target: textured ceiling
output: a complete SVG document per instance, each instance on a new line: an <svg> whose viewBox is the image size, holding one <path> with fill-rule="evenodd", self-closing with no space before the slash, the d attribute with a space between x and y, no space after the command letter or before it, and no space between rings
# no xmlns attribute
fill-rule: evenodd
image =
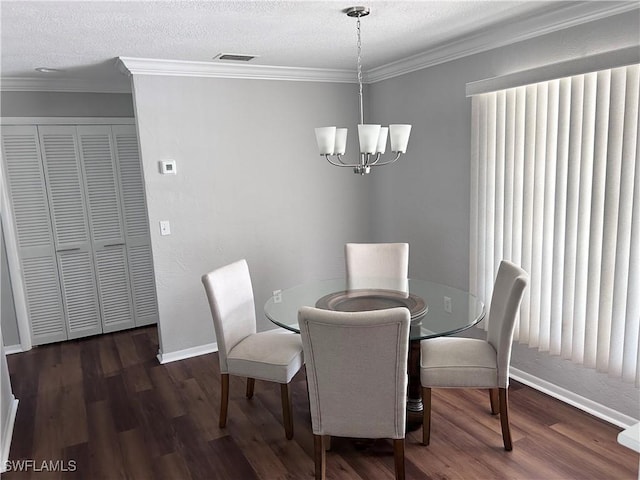
<svg viewBox="0 0 640 480"><path fill-rule="evenodd" d="M355 19L347 17L342 11L353 4L343 1L38 1L2 1L0 5L1 74L3 78L42 78L46 75L35 71L36 66L63 69L56 77L122 81L122 77L113 64L118 56L205 62L215 62L214 57L221 52L258 55L250 64L261 65L355 70ZM362 19L363 65L365 70L381 66L490 29L500 31L515 18L532 17L565 7L569 2L529 1L370 1L363 3L371 8L371 15Z"/></svg>

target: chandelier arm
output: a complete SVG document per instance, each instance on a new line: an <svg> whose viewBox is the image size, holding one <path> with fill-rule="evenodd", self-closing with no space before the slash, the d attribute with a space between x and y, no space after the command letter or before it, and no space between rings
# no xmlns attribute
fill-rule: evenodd
<svg viewBox="0 0 640 480"><path fill-rule="evenodd" d="M350 167L355 166L355 164L349 164L344 162L341 154L335 154L335 155L337 159L340 163L341 164L345 166L349 166Z"/></svg>
<svg viewBox="0 0 640 480"><path fill-rule="evenodd" d="M388 165L394 163L401 157L402 153L403 152L397 152L396 157L392 160L387 161L382 163L374 163L370 165L372 166L381 166Z"/></svg>
<svg viewBox="0 0 640 480"><path fill-rule="evenodd" d="M379 152L378 152L374 161L369 163L370 166L374 166L378 164L378 160L379 161L381 157L381 153Z"/></svg>
<svg viewBox="0 0 640 480"><path fill-rule="evenodd" d="M324 156L329 163L335 166L342 167L354 167L358 165L356 164L347 164L343 162L342 161L340 157L341 156L337 156L340 163L334 162L336 161L331 160L330 155L331 154L325 154Z"/></svg>

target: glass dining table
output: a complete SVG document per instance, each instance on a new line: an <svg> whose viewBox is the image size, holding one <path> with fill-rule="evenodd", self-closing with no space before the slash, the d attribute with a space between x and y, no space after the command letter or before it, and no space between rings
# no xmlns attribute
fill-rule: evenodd
<svg viewBox="0 0 640 480"><path fill-rule="evenodd" d="M420 341L425 339L456 334L479 323L485 317L485 306L477 297L465 291L434 282L417 279L383 279L379 278L353 279L338 278L325 280L312 280L296 286L275 292L265 303L264 312L267 318L275 324L296 333L300 331L297 323L298 311L303 305L337 311L357 311L376 310L401 306L408 308L411 314L410 343L408 359L409 387L407 405L407 424L409 429L414 429L421 425L423 407L421 397L420 374Z"/></svg>

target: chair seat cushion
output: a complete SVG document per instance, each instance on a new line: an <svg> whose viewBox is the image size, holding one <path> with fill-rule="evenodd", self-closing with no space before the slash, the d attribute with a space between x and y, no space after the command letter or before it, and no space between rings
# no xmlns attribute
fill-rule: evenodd
<svg viewBox="0 0 640 480"><path fill-rule="evenodd" d="M248 336L241 341L229 352L227 357L228 373L235 375L280 383L288 383L303 365L302 341L299 334L285 333L277 330L257 333Z"/></svg>
<svg viewBox="0 0 640 480"><path fill-rule="evenodd" d="M421 345L421 355L420 374L422 386L440 388L498 388L497 355L495 349L486 341L477 339L450 337L422 340Z"/></svg>

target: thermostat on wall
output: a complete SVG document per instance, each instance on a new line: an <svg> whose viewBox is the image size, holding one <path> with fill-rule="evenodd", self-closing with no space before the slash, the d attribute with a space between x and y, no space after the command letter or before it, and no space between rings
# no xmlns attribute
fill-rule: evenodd
<svg viewBox="0 0 640 480"><path fill-rule="evenodd" d="M176 174L176 161L174 160L169 160L165 161L161 161L160 164L160 172L163 174Z"/></svg>

